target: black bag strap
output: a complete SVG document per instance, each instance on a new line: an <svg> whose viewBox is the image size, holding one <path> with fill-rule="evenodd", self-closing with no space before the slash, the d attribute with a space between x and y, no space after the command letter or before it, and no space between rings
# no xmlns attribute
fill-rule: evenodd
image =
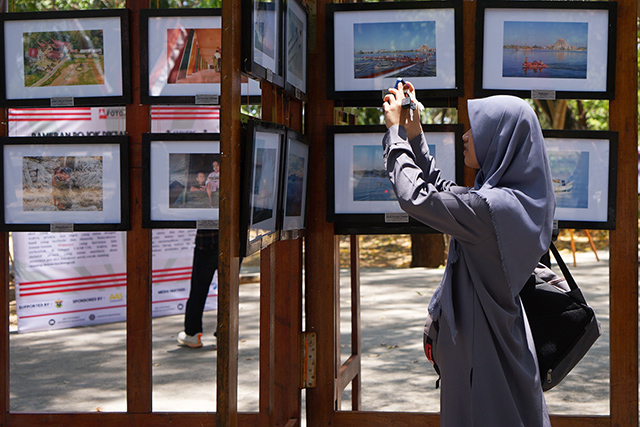
<svg viewBox="0 0 640 427"><path fill-rule="evenodd" d="M578 289L577 283L575 281L568 268L562 258L559 252L552 241L550 244L550 249L553 254L555 258L557 263L561 270L565 279L571 290L575 290Z"/></svg>

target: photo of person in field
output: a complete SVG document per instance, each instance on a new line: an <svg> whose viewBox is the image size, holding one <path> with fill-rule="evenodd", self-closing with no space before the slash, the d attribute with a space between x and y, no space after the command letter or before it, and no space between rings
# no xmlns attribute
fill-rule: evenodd
<svg viewBox="0 0 640 427"><path fill-rule="evenodd" d="M104 70L104 42L102 30L88 30L84 31L58 31L23 33L24 77L24 87L30 87L92 85L101 85L105 83Z"/></svg>
<svg viewBox="0 0 640 427"><path fill-rule="evenodd" d="M23 211L103 211L103 160L101 156L78 157L72 156L61 157L36 156L22 158L22 171Z"/></svg>

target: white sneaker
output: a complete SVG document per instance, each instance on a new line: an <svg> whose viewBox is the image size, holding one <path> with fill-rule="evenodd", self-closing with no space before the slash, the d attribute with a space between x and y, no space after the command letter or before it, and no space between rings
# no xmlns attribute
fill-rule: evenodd
<svg viewBox="0 0 640 427"><path fill-rule="evenodd" d="M177 341L182 345L187 346L191 348L198 348L203 346L201 339L202 333L199 333L193 336L188 335L182 330L177 337Z"/></svg>

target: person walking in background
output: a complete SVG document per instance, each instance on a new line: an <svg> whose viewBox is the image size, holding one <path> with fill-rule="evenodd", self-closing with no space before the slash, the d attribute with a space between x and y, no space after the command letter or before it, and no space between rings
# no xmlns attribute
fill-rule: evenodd
<svg viewBox="0 0 640 427"><path fill-rule="evenodd" d="M401 83L384 97L383 108L387 131L383 138L384 163L400 205L409 215L443 233L451 235L447 264L441 284L430 301L425 331L431 352L425 351L439 369L441 377L441 425L449 427L482 427L551 426L539 376L536 354L528 322L519 297L520 291L551 242L555 202L550 171L541 129L535 113L525 101L511 96L499 96L467 101L471 128L463 135L465 164L478 170L473 188L461 187L442 178L429 151L420 123L419 112L402 108L403 88L414 101L416 92L410 82L405 88Z"/></svg>
<svg viewBox="0 0 640 427"><path fill-rule="evenodd" d="M218 230L197 230L195 241L189 297L185 308L184 330L178 334L177 341L181 345L193 348L197 348L202 347L203 323L203 314L206 301L212 279L218 267L219 234Z"/></svg>

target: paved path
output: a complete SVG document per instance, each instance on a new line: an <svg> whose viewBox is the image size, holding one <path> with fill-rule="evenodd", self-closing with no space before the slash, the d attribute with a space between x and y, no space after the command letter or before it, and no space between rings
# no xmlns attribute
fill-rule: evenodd
<svg viewBox="0 0 640 427"><path fill-rule="evenodd" d="M434 389L435 375L422 353L421 334L427 303L442 274L442 269L367 269L362 271L361 286L363 359L362 363L363 409L377 411L438 411L438 392ZM72 411L126 411L126 351L125 324L120 323L93 327L23 334L11 333L11 411L65 412ZM181 329L182 315L153 319L153 411L215 411L215 373L216 363L215 340L212 335L215 325L215 311L205 314L204 348L194 350L176 346L175 336ZM604 333L589 353L561 385L545 394L552 414L609 414L609 369L608 252L599 253L601 261L597 262L592 252L578 254L578 266L571 268L587 299L596 311L602 323ZM239 411L258 411L259 354L258 349L259 285L254 283L240 286ZM342 359L346 360L350 351L348 271L343 271L341 299ZM343 410L350 410L349 391L343 394Z"/></svg>

